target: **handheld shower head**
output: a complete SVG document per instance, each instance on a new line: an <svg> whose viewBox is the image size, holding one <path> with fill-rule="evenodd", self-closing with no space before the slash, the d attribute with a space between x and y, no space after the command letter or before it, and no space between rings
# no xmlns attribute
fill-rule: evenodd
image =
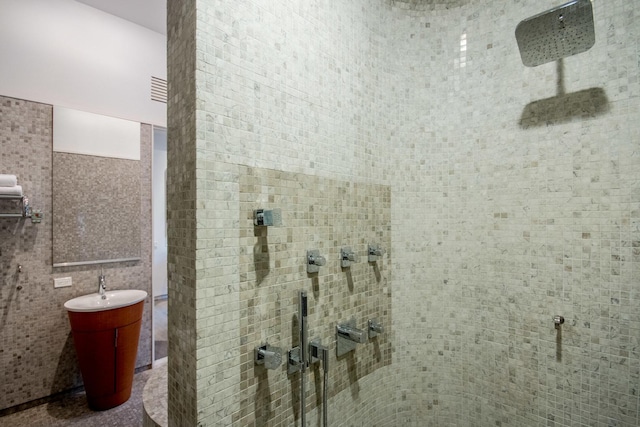
<svg viewBox="0 0 640 427"><path fill-rule="evenodd" d="M299 329L300 343L300 361L301 371L305 371L308 364L308 346L307 317L308 313L307 298L307 292L300 289L298 297L299 301L298 308Z"/></svg>

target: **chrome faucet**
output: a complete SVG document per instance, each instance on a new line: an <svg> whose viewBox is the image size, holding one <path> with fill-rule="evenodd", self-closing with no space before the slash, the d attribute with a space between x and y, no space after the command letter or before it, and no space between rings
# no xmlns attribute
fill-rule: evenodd
<svg viewBox="0 0 640 427"><path fill-rule="evenodd" d="M356 343L367 343L367 334L365 331L358 329L351 325L347 324L339 324L336 328L338 336L346 339Z"/></svg>
<svg viewBox="0 0 640 427"><path fill-rule="evenodd" d="M355 318L351 318L349 321L336 325L336 355L339 357L347 353L356 349L357 344L363 344L367 342L368 338L368 332L356 328L356 323Z"/></svg>
<svg viewBox="0 0 640 427"><path fill-rule="evenodd" d="M101 273L98 277L99 281L99 287L98 292L102 299L106 299L105 290L106 292L106 280L104 274Z"/></svg>

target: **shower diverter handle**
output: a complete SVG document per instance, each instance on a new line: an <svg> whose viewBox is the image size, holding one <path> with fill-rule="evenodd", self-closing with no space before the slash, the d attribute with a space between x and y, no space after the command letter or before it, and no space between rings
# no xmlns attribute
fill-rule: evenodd
<svg viewBox="0 0 640 427"><path fill-rule="evenodd" d="M265 344L255 349L255 363L258 365L263 365L267 369L277 369L281 365L282 361L282 352L280 348L275 347Z"/></svg>

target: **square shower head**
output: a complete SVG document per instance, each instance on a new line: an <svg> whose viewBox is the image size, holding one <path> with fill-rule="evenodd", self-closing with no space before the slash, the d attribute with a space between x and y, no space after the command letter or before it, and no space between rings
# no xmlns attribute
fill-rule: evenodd
<svg viewBox="0 0 640 427"><path fill-rule="evenodd" d="M517 27L515 33L523 64L530 67L539 65L583 52L591 48L595 42L594 24L591 0L575 0L521 21Z"/></svg>

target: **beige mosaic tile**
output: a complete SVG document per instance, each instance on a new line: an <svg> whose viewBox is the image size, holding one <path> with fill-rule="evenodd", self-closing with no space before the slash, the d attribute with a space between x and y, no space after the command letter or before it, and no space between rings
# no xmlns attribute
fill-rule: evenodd
<svg viewBox="0 0 640 427"><path fill-rule="evenodd" d="M262 424L272 422L273 415L281 418L283 423L293 423L296 409L285 402L299 394L300 374L287 375L287 363L270 373L254 363L254 348L267 343L281 348L286 363L286 351L300 345L298 333L298 291L305 290L308 296L309 339L319 339L330 351L329 395L333 397L381 367L391 363L391 336L389 332L378 336L366 344L358 345L355 352L336 358L336 325L355 318L357 328L367 330L367 320L375 318L389 329L391 317L391 296L389 291L389 255L374 263L367 262L368 243L374 243L389 249L390 239L390 192L388 187L353 183L278 171L244 167L240 169L240 242L240 322L241 386L243 396L237 422ZM306 376L308 408L313 409L321 399L322 369L317 365L310 368L312 375ZM277 208L282 210L283 227L254 227L253 210ZM308 249L318 249L328 262L317 273L307 273L306 256ZM340 262L340 248L350 245L360 258L350 268L342 268ZM263 194L267 194L268 202L260 203ZM274 407L282 407L274 414Z"/></svg>
<svg viewBox="0 0 640 427"><path fill-rule="evenodd" d="M331 257L338 246L335 235L361 235L373 232L339 210L336 201L358 189L363 208L369 205L368 188L387 187L390 193L388 290L391 300L391 366L354 362L332 384L330 411L334 424L348 426L381 425L434 426L638 425L639 420L639 258L640 168L638 6L629 1L594 2L596 45L588 51L557 63L528 69L521 64L513 31L520 20L557 5L550 0L540 2L396 1L384 0L327 4L314 2L199 2L181 2L170 9L170 74L177 78L169 106L169 120L175 120L174 209L174 270L176 351L188 352L183 371L175 361L175 416L211 425L291 425L298 421L295 387L280 373L252 371L251 350L257 341L291 344L295 294L306 282L299 259L312 242ZM343 293L329 302L325 290L344 279L339 271L318 278L315 324L332 324L347 304L359 305L358 297ZM289 226L252 235L249 214L256 207L292 206L284 210ZM317 401L309 401L310 426L319 423ZM552 325L555 313L566 316L560 337ZM354 275L354 289L369 278L369 270Z"/></svg>

